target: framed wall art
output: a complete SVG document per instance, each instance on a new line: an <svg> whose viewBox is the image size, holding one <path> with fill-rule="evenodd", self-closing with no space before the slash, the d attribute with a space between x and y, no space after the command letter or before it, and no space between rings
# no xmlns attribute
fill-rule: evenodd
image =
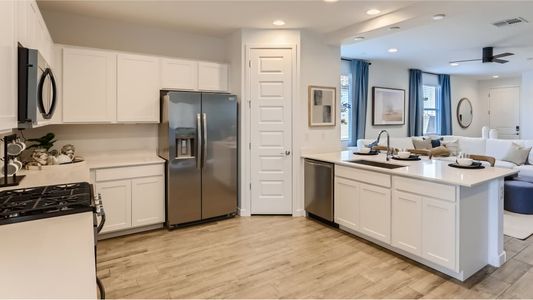
<svg viewBox="0 0 533 300"><path fill-rule="evenodd" d="M336 87L309 86L308 90L309 112L309 127L326 126L336 126Z"/></svg>
<svg viewBox="0 0 533 300"><path fill-rule="evenodd" d="M378 87L372 87L372 101L373 105L372 114L372 125L405 125L405 90L401 89Z"/></svg>

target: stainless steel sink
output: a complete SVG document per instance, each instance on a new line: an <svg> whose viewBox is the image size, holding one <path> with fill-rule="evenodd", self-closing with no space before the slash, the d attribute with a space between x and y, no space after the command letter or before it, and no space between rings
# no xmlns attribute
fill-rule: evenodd
<svg viewBox="0 0 533 300"><path fill-rule="evenodd" d="M345 162L353 163L358 164L366 165L376 167L390 169L394 169L404 167L406 166L400 165L380 162L367 160L358 159L356 160L346 160Z"/></svg>

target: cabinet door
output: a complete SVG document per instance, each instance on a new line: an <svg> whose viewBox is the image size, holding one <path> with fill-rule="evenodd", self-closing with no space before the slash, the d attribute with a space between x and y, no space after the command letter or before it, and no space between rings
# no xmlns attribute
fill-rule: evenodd
<svg viewBox="0 0 533 300"><path fill-rule="evenodd" d="M421 247L422 232L421 228L422 218L422 197L413 194L394 191L392 199L392 222L391 235L392 245L403 250L420 256L422 252Z"/></svg>
<svg viewBox="0 0 533 300"><path fill-rule="evenodd" d="M195 90L198 88L198 63L194 61L171 59L161 59L161 88L164 89Z"/></svg>
<svg viewBox="0 0 533 300"><path fill-rule="evenodd" d="M109 123L116 121L116 54L109 52L85 49L67 48L63 48L63 93L62 97L63 119L63 123Z"/></svg>
<svg viewBox="0 0 533 300"><path fill-rule="evenodd" d="M157 57L118 54L117 93L117 121L122 122L159 122L159 92L160 88L159 71L159 61Z"/></svg>
<svg viewBox="0 0 533 300"><path fill-rule="evenodd" d="M390 243L391 197L390 191L389 189L360 183L359 199L360 203L360 232L364 234L386 243Z"/></svg>
<svg viewBox="0 0 533 300"><path fill-rule="evenodd" d="M422 212L423 216L422 223L422 256L426 259L440 265L455 271L456 249L456 242L455 227L456 221L455 204L450 202L434 199L424 197Z"/></svg>
<svg viewBox="0 0 533 300"><path fill-rule="evenodd" d="M202 62L198 62L198 86L199 90L212 91L228 91L228 66L224 64L210 63Z"/></svg>
<svg viewBox="0 0 533 300"><path fill-rule="evenodd" d="M122 180L120 181L113 181L96 183L96 193L101 194L102 198L102 202L106 215L106 222L102 231L102 233L131 228L132 223L131 220L131 180Z"/></svg>
<svg viewBox="0 0 533 300"><path fill-rule="evenodd" d="M15 36L16 32L15 25L15 2L11 0L7 1L0 1L0 89L0 132L10 130L17 127L17 95L16 90L17 58Z"/></svg>
<svg viewBox="0 0 533 300"><path fill-rule="evenodd" d="M156 177L151 177L136 179L132 179L132 226L141 226L162 223L165 221L165 202L164 191L165 189L164 176L154 176Z"/></svg>
<svg viewBox="0 0 533 300"><path fill-rule="evenodd" d="M334 210L334 217L335 223L354 230L359 230L359 183L339 177L335 177Z"/></svg>

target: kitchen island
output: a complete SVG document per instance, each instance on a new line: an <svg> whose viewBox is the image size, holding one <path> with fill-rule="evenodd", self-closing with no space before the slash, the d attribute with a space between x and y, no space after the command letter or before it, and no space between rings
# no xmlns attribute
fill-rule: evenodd
<svg viewBox="0 0 533 300"><path fill-rule="evenodd" d="M428 266L463 281L487 265L499 267L507 260L503 245L503 186L504 178L516 174L515 170L489 167L477 170L460 169L449 167L450 161L423 159L416 161L387 161L384 153L375 156L355 155L350 151L302 155L306 159L315 160L334 164L334 221L342 229ZM386 165L375 166L376 162ZM367 161L360 164L359 160Z"/></svg>

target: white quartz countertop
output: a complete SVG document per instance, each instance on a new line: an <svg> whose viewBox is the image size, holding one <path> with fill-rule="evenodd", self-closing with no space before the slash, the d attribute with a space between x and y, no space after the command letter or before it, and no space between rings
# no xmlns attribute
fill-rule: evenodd
<svg viewBox="0 0 533 300"><path fill-rule="evenodd" d="M0 191L7 190L40 186L71 183L78 182L90 182L89 168L86 162L80 162L80 163L61 165L45 166L40 170L22 170L16 175L25 175L19 185L10 187L0 188Z"/></svg>
<svg viewBox="0 0 533 300"><path fill-rule="evenodd" d="M94 169L115 167L154 164L161 164L165 162L165 160L159 157L155 152L141 151L121 151L119 152L108 152L90 153L82 155L88 165L90 169Z"/></svg>
<svg viewBox="0 0 533 300"><path fill-rule="evenodd" d="M419 161L403 161L390 159L389 163L404 166L404 167L393 169L388 169L358 164L347 162L347 160L352 160L357 159L386 162L386 158L385 154L381 154L373 156L367 155L356 155L351 151L336 152L317 154L308 154L302 155L302 157L336 164L344 166L369 170L393 175L416 178L436 182L454 185L470 187L499 178L509 176L518 173L518 171L510 169L491 167L487 167L484 169L472 169L474 170L453 168L448 166L451 161L437 160L430 160L424 157Z"/></svg>

